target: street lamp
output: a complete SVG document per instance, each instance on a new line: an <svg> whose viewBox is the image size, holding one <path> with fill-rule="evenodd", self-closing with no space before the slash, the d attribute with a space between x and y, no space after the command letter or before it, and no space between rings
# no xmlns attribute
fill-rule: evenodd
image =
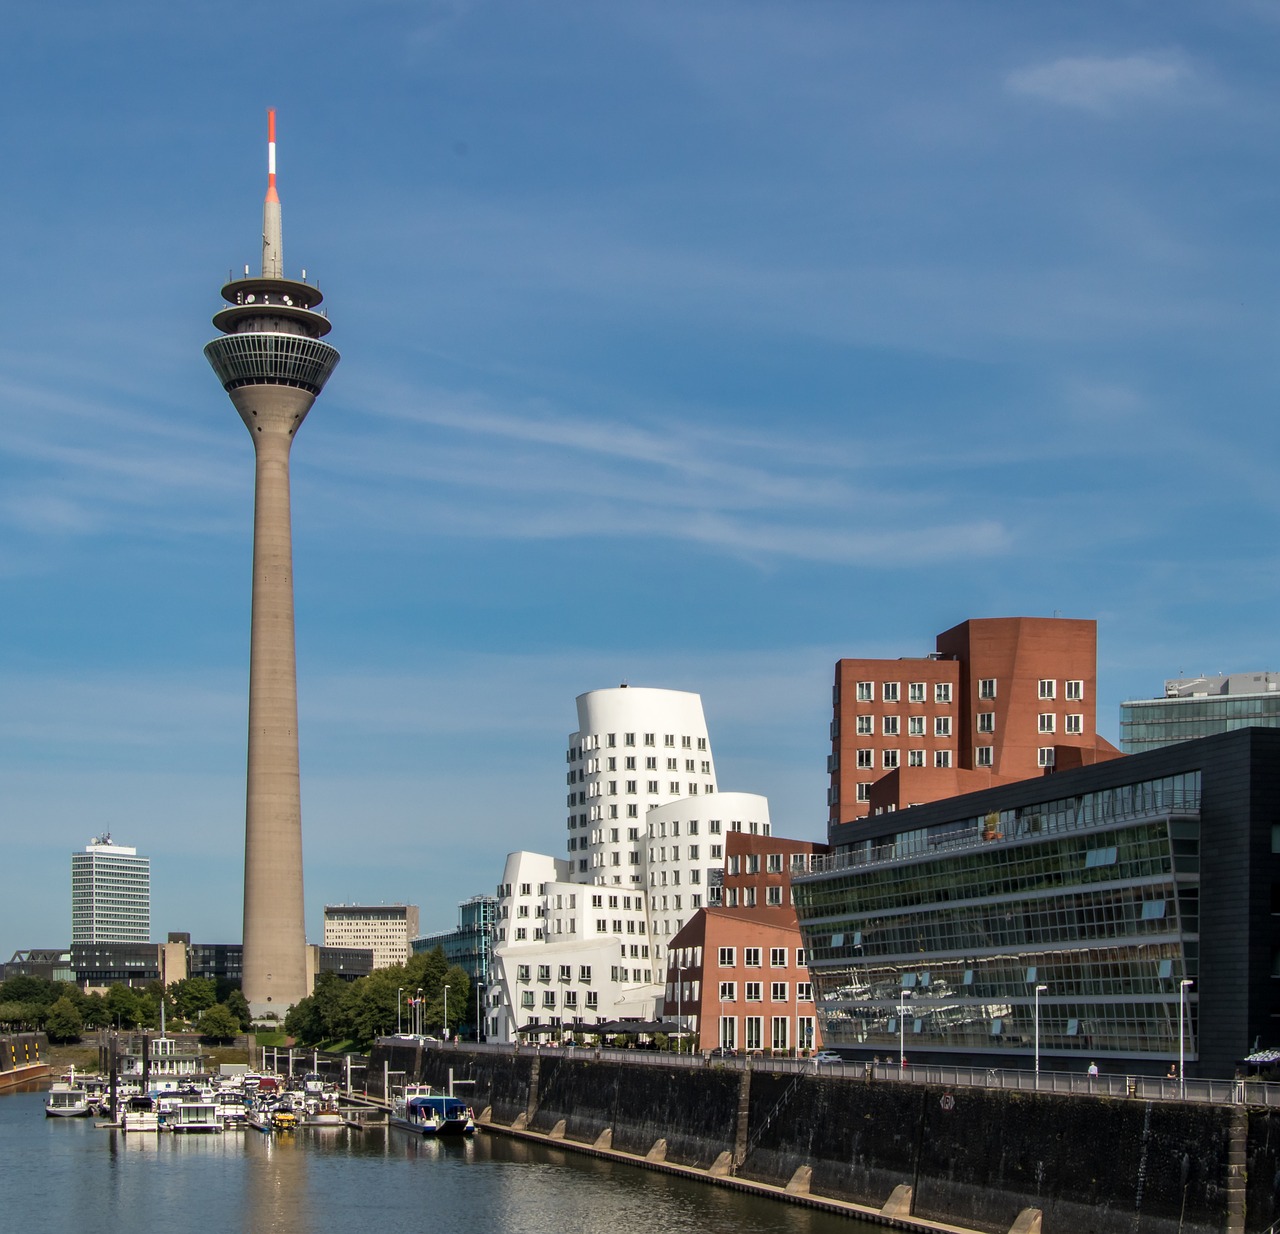
<svg viewBox="0 0 1280 1234"><path fill-rule="evenodd" d="M1040 994L1047 991L1047 986L1039 983L1035 988L1035 1065L1036 1085L1038 1089L1038 1079L1040 1071Z"/></svg>
<svg viewBox="0 0 1280 1234"><path fill-rule="evenodd" d="M449 1034L448 1025L448 994L450 987L447 983L443 988L444 996L444 1039L447 1044Z"/></svg>
<svg viewBox="0 0 1280 1234"><path fill-rule="evenodd" d="M401 1012L401 997L404 987L399 987L397 991L397 1035L402 1035Z"/></svg>
<svg viewBox="0 0 1280 1234"><path fill-rule="evenodd" d="M904 1075L905 1069L905 1004L910 992L905 987L900 990L899 1025L900 1049L899 1067L900 1071L900 1078Z"/></svg>
<svg viewBox="0 0 1280 1234"><path fill-rule="evenodd" d="M419 987L417 990L417 1000L415 1005L416 1013L416 1031L415 1035L422 1036L423 1018L423 988Z"/></svg>
<svg viewBox="0 0 1280 1234"><path fill-rule="evenodd" d="M1180 983L1179 1010L1179 1076L1180 1098L1185 1099L1185 1032L1186 1010L1186 997L1188 989L1194 984L1192 980L1184 978Z"/></svg>

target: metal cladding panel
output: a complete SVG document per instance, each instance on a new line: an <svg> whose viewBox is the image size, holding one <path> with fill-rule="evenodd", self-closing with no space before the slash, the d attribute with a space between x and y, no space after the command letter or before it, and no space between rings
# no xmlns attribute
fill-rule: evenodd
<svg viewBox="0 0 1280 1234"><path fill-rule="evenodd" d="M245 385L264 384L281 384L301 388L319 395L341 357L336 349L324 342L300 336L276 333L247 333L222 337L207 344L204 351L219 380L228 391Z"/></svg>

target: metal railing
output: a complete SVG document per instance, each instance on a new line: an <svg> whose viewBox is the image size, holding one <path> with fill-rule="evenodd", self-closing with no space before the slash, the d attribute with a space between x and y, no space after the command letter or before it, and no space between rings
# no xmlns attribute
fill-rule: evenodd
<svg viewBox="0 0 1280 1234"><path fill-rule="evenodd" d="M981 1088L1100 1098L1119 1098L1280 1107L1280 1084L1254 1080L1178 1079L1123 1074L1103 1074L1092 1076L1076 1072L1028 1071L991 1068L968 1068L944 1064L912 1064L900 1069L895 1061L820 1063L813 1058L773 1057L762 1054L742 1054L725 1058L652 1050L584 1046L520 1045L463 1043L444 1047L447 1051L540 1055L608 1061L631 1065L703 1069L715 1067L783 1074L807 1073L853 1081L921 1084L954 1088Z"/></svg>

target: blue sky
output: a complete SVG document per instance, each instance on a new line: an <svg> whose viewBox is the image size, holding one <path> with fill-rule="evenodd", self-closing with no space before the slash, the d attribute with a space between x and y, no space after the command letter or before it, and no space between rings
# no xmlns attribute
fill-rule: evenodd
<svg viewBox="0 0 1280 1234"><path fill-rule="evenodd" d="M780 832L823 834L830 674L839 655L915 655L965 617L1058 614L1099 621L1101 731L1115 739L1119 700L1158 694L1165 676L1274 667L1280 296L1280 5L1253 0L1190 3L472 2L173 5L124 1L10 11L0 58L0 802L0 953L69 939L69 852L105 829L153 857L154 928L224 942L239 937L252 481L251 442L201 354L226 271L257 259L268 105L278 109L286 269L321 279L343 360L294 449L294 533L309 934L327 901L414 901L427 929L452 925L457 901L495 884L510 848L563 852L563 749L578 692L626 681L702 692L723 787L768 793Z"/></svg>

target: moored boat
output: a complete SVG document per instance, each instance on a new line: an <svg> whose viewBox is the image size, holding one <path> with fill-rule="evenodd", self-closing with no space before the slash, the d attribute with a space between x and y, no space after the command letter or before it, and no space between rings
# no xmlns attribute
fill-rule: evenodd
<svg viewBox="0 0 1280 1234"><path fill-rule="evenodd" d="M473 1112L466 1102L454 1096L411 1087L393 1105L389 1120L392 1125L419 1135L428 1136L473 1134L475 1128Z"/></svg>

